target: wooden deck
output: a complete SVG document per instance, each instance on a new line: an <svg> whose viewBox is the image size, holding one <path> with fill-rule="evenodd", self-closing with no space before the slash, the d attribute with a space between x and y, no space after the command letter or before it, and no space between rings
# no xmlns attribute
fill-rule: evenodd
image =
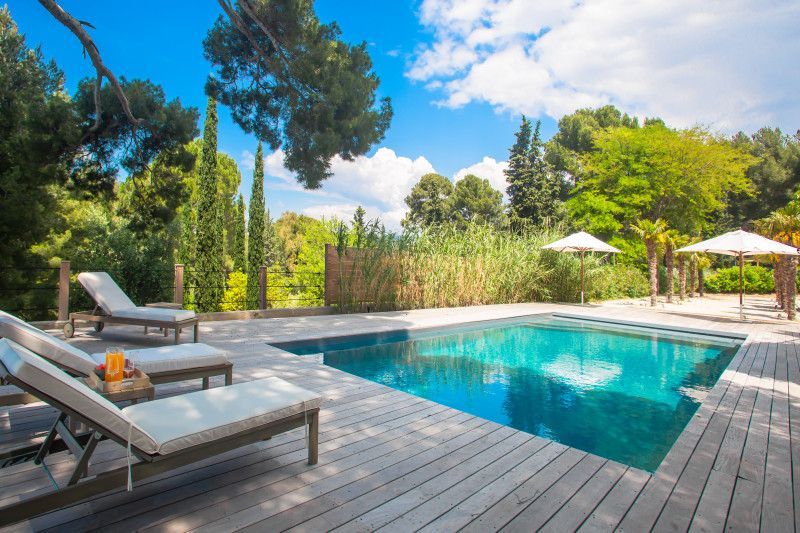
<svg viewBox="0 0 800 533"><path fill-rule="evenodd" d="M552 531L735 530L795 531L800 520L800 378L798 326L778 322L757 324L664 312L614 307L584 308L535 304L371 315L330 316L202 324L203 340L231 351L236 381L276 375L322 394L319 464L307 467L301 429L136 484L134 492L116 491L15 526L11 530L130 530L376 531L528 531L539 529ZM435 325L556 310L662 324L747 333L749 337L654 475L340 372L317 363L313 357L297 357L267 346L267 341ZM0 410L0 449L40 438L54 415L49 407L36 404ZM43 470L28 463L3 469L0 475L0 505L49 489ZM162 336L142 337L140 328L107 328L100 340L83 330L74 339L77 346L98 351L111 341L129 346L165 344ZM94 471L124 464L125 454L119 446L104 441L95 456ZM47 461L57 480L63 482L73 457L61 452ZM158 387L157 396L180 393L200 386L192 382Z"/></svg>

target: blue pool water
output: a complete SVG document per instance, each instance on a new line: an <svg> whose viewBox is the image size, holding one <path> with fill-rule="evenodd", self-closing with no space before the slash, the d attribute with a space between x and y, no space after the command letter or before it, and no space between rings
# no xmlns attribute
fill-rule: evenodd
<svg viewBox="0 0 800 533"><path fill-rule="evenodd" d="M344 371L503 424L653 472L731 360L741 340L673 332L554 317L529 317L520 319L413 333L403 332L317 341L288 343L275 345L299 355L322 353L323 363Z"/></svg>

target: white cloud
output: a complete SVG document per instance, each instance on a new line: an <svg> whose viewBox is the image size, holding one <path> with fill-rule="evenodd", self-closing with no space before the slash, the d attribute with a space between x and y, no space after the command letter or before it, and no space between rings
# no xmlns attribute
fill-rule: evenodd
<svg viewBox="0 0 800 533"><path fill-rule="evenodd" d="M485 101L499 108L534 115L546 114L556 118L581 107L612 103L639 116L661 116L671 124L684 127L700 122L722 130L753 129L769 123L793 132L800 120L800 103L795 95L800 91L800 69L793 68L800 53L800 32L796 31L800 13L800 3L793 0L708 2L647 0L632 2L624 0L542 0L424 0L420 10L420 21L434 32L434 42L420 48L406 75L425 83L429 89L443 92L442 104L456 108L473 101Z"/></svg>
<svg viewBox="0 0 800 533"><path fill-rule="evenodd" d="M489 181L492 187L502 192L504 196L508 183L503 172L508 168L508 162L504 161L499 162L490 157L486 156L481 161L470 166L460 169L454 176L454 181L458 181L470 173Z"/></svg>
<svg viewBox="0 0 800 533"><path fill-rule="evenodd" d="M327 196L341 201L320 205L310 206L303 211L311 216L336 216L340 218L349 219L357 206L362 204L370 218L379 217L391 230L398 230L406 209L404 199L422 175L435 171L430 162L422 156L413 159L397 155L393 150L382 146L372 157L364 156L357 157L352 161L346 161L337 156L331 162L332 176L324 181L322 190L310 191L301 188L296 182L292 173L283 167L285 155L282 150L275 151L265 157L265 172L284 181L285 188L305 192L312 195Z"/></svg>

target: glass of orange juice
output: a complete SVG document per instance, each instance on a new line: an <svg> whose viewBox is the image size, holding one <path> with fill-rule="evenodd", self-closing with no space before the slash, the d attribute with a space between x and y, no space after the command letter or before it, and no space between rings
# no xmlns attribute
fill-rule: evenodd
<svg viewBox="0 0 800 533"><path fill-rule="evenodd" d="M124 364L124 353L122 348L117 346L109 346L106 351L106 361L105 382L115 382L123 380Z"/></svg>

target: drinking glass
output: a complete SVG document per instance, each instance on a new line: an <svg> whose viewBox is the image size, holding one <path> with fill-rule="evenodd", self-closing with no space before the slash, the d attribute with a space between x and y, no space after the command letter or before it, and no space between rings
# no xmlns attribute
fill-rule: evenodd
<svg viewBox="0 0 800 533"><path fill-rule="evenodd" d="M105 382L115 382L123 380L124 366L124 352L122 347L116 346L109 346L106 351L106 361Z"/></svg>

